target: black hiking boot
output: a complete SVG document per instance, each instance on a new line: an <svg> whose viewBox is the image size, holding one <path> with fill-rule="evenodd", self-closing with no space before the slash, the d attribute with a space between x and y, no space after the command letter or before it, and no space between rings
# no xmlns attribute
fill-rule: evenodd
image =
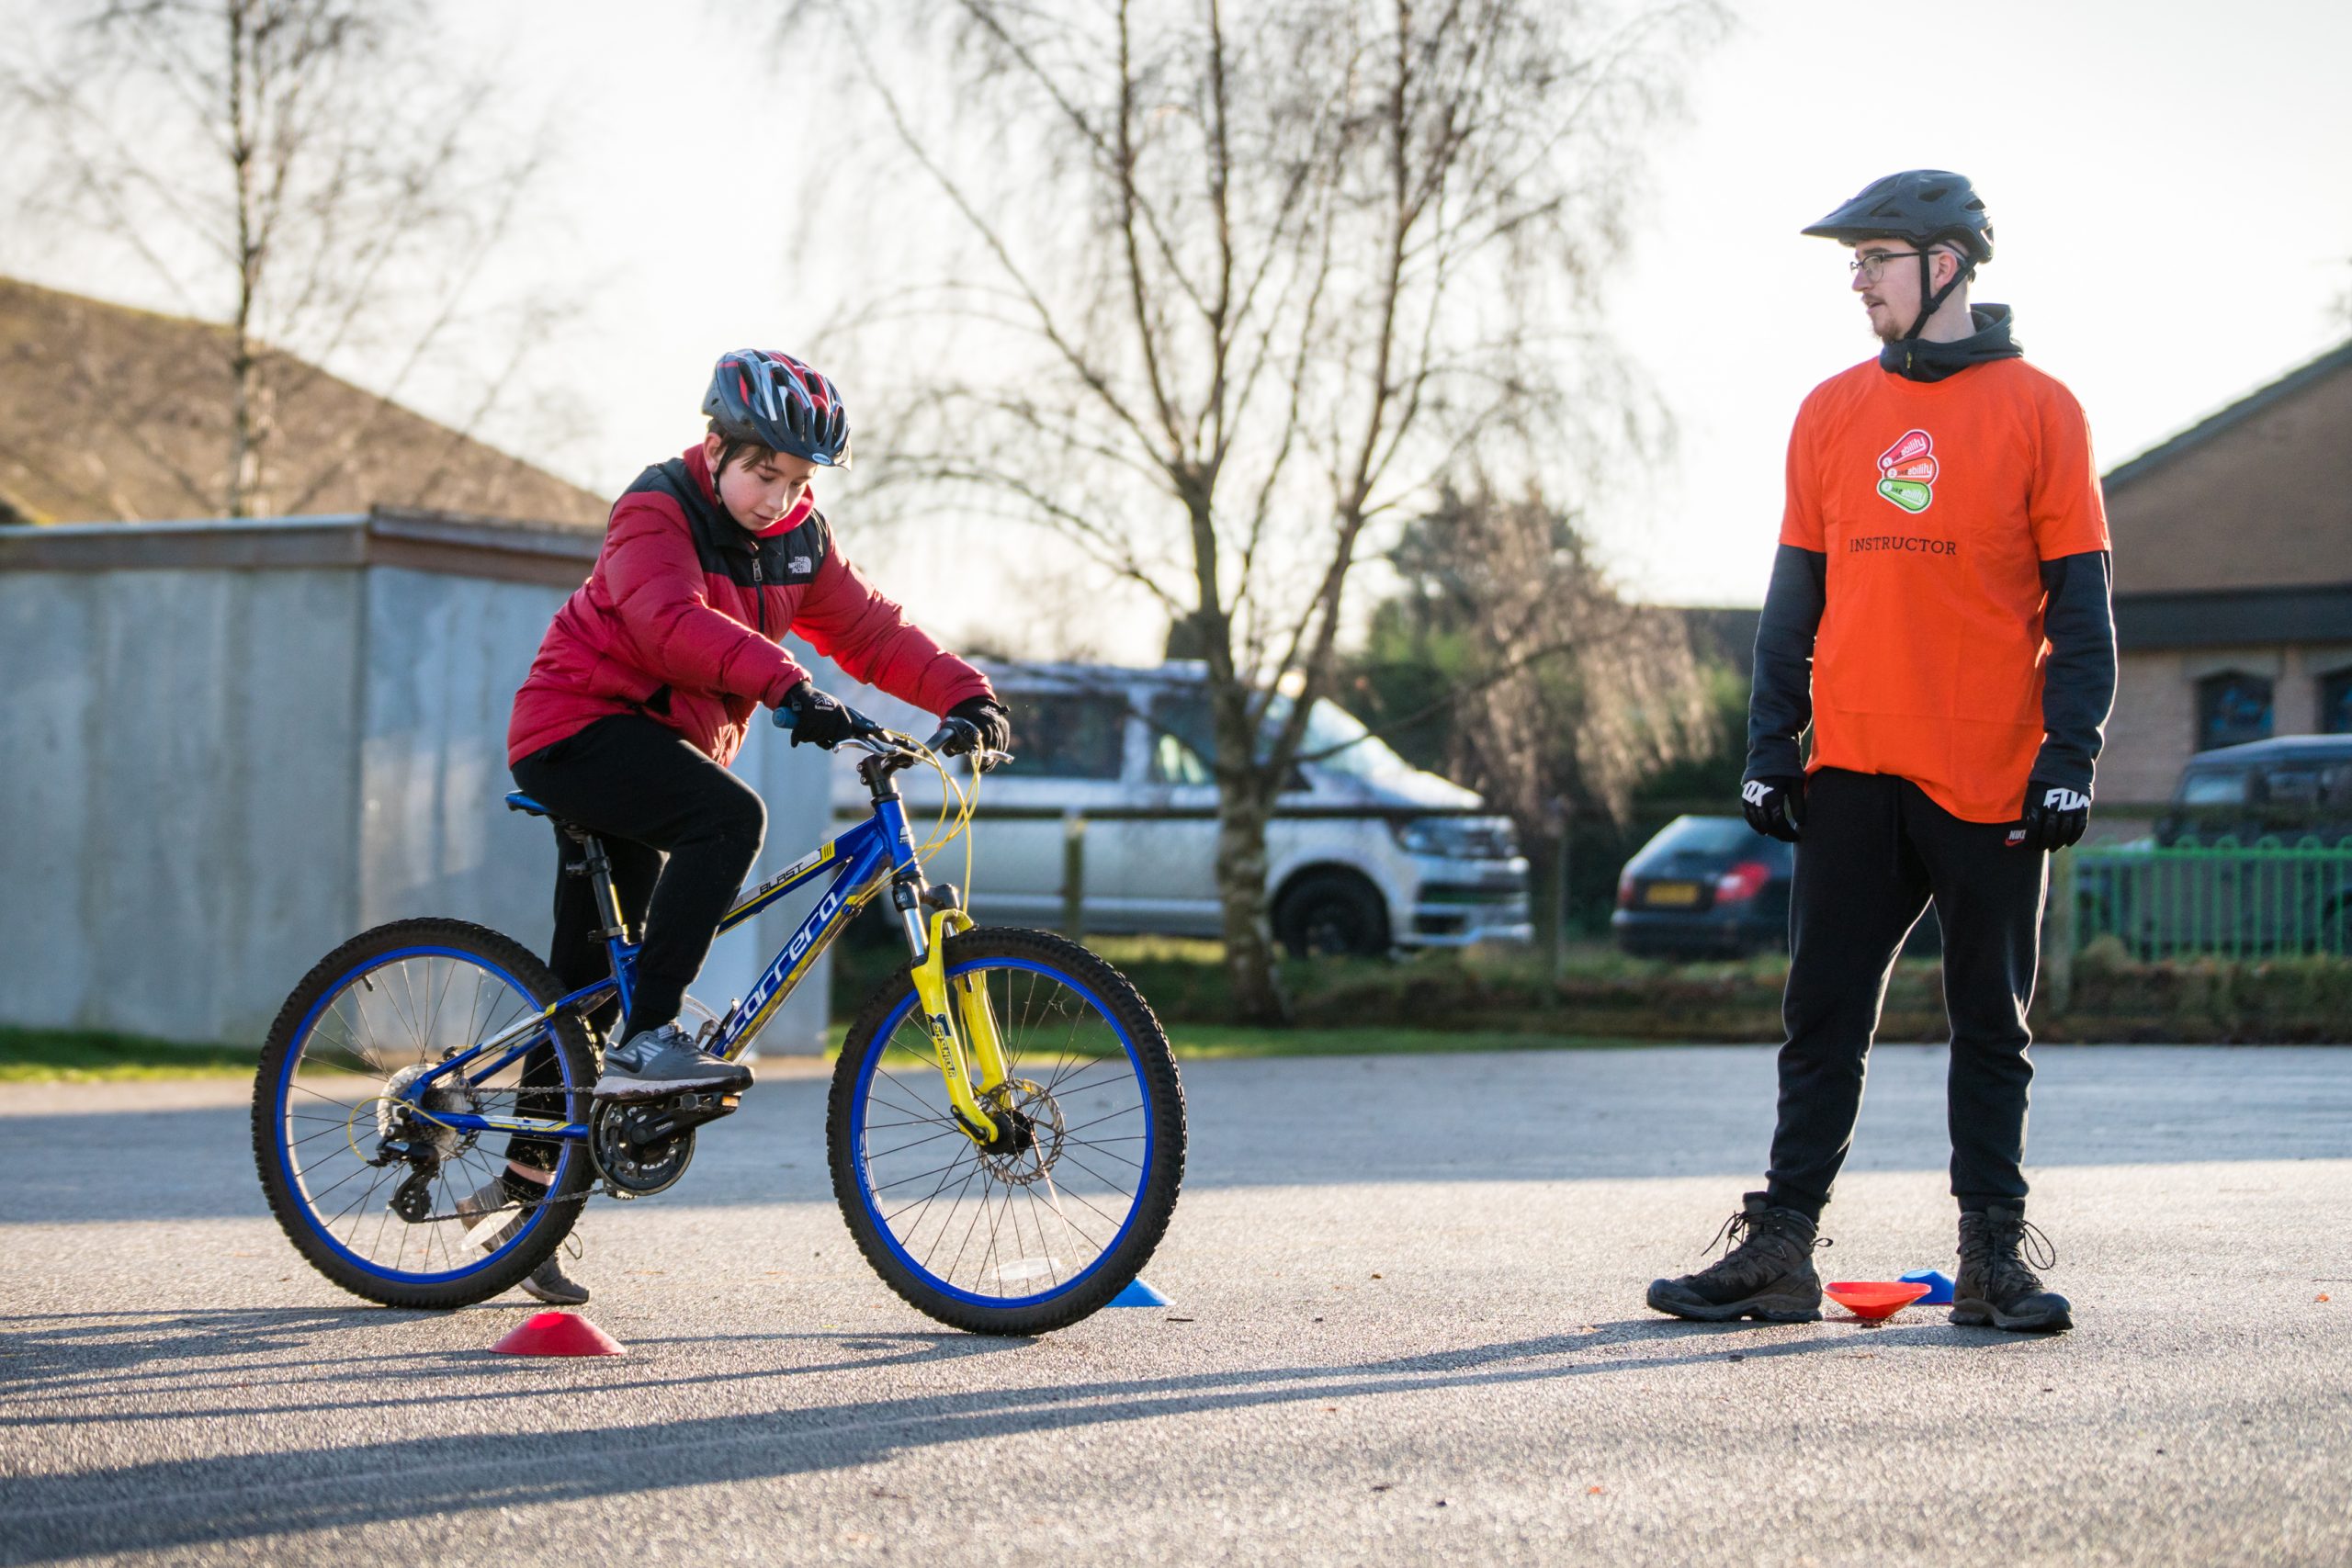
<svg viewBox="0 0 2352 1568"><path fill-rule="evenodd" d="M2035 1267L2054 1268L2057 1257L2049 1239L2017 1210L1996 1206L1979 1213L1962 1212L1959 1226L1959 1271L1950 1319L1954 1325L1995 1327L2023 1332L2062 1332L2072 1327L2070 1302L2048 1290L2025 1259L2030 1254Z"/></svg>
<svg viewBox="0 0 2352 1568"><path fill-rule="evenodd" d="M1750 1318L1764 1322L1813 1322L1820 1319L1821 1284L1810 1255L1829 1242L1816 1239L1816 1225L1798 1212L1769 1205L1765 1193L1748 1193L1716 1237L1733 1243L1724 1258L1699 1273L1651 1282L1645 1298L1650 1308L1686 1319L1716 1322Z"/></svg>

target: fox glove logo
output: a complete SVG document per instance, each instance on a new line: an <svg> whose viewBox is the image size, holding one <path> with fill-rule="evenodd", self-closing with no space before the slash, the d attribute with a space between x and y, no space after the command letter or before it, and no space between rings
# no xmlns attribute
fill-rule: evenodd
<svg viewBox="0 0 2352 1568"><path fill-rule="evenodd" d="M1909 513L1916 514L1927 510L1933 501L1932 486L1939 472L1930 434L1915 428L1907 432L1880 456L1877 465L1881 475L1876 491L1884 499Z"/></svg>
<svg viewBox="0 0 2352 1568"><path fill-rule="evenodd" d="M2090 797L2086 794L2064 787L2051 787L2045 794L2042 803L2045 809L2056 812L2087 810L2090 805Z"/></svg>
<svg viewBox="0 0 2352 1568"><path fill-rule="evenodd" d="M1770 787L1760 780L1749 780L1743 785L1742 799L1749 805L1762 807L1771 793Z"/></svg>

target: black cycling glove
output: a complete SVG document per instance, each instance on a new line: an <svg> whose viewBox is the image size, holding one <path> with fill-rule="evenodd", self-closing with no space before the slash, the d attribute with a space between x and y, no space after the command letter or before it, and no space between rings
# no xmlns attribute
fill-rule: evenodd
<svg viewBox="0 0 2352 1568"><path fill-rule="evenodd" d="M828 750L872 727L869 721L852 708L815 688L812 682L805 680L791 688L781 704L774 710L773 722L790 732L794 748L806 743Z"/></svg>
<svg viewBox="0 0 2352 1568"><path fill-rule="evenodd" d="M2036 851L2052 852L2078 843L2086 830L2090 804L2089 794L2036 777L2028 783L2021 822L2024 846Z"/></svg>
<svg viewBox="0 0 2352 1568"><path fill-rule="evenodd" d="M943 717L969 725L977 733L976 748L1000 751L1009 750L1012 739L1010 714L1005 705L993 696L978 696L967 699L952 707ZM950 742L947 754L958 754L971 747L959 747Z"/></svg>
<svg viewBox="0 0 2352 1568"><path fill-rule="evenodd" d="M1805 780L1801 776L1770 776L1747 779L1742 785L1742 811L1749 826L1759 834L1793 844L1801 840Z"/></svg>

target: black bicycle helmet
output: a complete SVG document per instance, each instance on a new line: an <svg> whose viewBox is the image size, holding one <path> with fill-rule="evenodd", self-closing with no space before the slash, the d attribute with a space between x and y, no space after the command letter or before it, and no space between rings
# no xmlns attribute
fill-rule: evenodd
<svg viewBox="0 0 2352 1568"><path fill-rule="evenodd" d="M747 348L720 356L702 406L717 433L729 439L751 441L821 466L846 468L851 466L849 426L840 393L828 378L789 355Z"/></svg>
<svg viewBox="0 0 2352 1568"><path fill-rule="evenodd" d="M1909 170L1878 179L1832 212L1801 231L1806 235L1836 239L1850 245L1872 238L1901 238L1924 250L1947 242L1960 250L1963 265L1945 288L1930 292L1930 261L1923 254L1919 263L1924 310L1905 338L1915 338L1950 294L1971 278L1976 267L1993 258L1995 232L1984 205L1964 175L1943 170Z"/></svg>

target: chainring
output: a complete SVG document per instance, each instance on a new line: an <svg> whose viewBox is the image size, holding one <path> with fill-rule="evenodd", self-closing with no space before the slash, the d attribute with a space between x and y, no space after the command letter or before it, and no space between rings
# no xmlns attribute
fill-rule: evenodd
<svg viewBox="0 0 2352 1568"><path fill-rule="evenodd" d="M626 1200L660 1193L678 1182L692 1160L696 1138L691 1127L641 1147L633 1145L628 1135L632 1124L664 1112L659 1102L599 1102L591 1114L589 1147L608 1192L616 1199Z"/></svg>

